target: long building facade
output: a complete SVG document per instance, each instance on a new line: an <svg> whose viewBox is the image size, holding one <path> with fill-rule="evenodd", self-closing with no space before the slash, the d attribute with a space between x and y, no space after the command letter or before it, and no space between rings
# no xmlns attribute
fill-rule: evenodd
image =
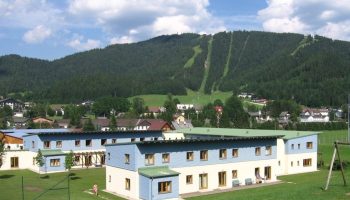
<svg viewBox="0 0 350 200"><path fill-rule="evenodd" d="M271 182L277 181L277 176L298 173L317 171L317 133L305 132L248 130L240 129L220 129L192 128L164 134L166 140L134 142L119 144L106 144L106 190L122 197L132 199L177 199L183 194L198 192L205 192L220 189L227 189L235 186Z"/></svg>
<svg viewBox="0 0 350 200"><path fill-rule="evenodd" d="M108 143L120 143L142 141L148 141L162 139L163 136L161 131L121 131L99 132L43 132L29 133L23 136L23 151L10 151L6 152L3 166L0 169L30 169L36 172L40 173L61 172L65 171L65 158L66 154L72 151L74 156L74 164L73 168L78 168L101 167L105 165L105 149L104 145ZM39 148L44 158L44 165L41 167L37 165L35 158L38 155Z"/></svg>

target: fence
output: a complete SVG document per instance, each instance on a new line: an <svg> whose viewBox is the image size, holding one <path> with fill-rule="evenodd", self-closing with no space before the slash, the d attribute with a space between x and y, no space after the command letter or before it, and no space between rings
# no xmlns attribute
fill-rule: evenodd
<svg viewBox="0 0 350 200"><path fill-rule="evenodd" d="M1 193L1 199L10 199L33 200L51 200L49 199L56 200L70 200L70 177L65 174L59 179L54 180L50 179L50 175L38 175L37 177L29 176L18 176L12 177L15 175L2 175L1 182L6 181L12 181L6 184L6 190Z"/></svg>

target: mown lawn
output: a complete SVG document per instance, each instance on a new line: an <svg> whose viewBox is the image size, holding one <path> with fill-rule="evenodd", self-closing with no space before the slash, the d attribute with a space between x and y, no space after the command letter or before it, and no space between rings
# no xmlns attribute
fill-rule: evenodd
<svg viewBox="0 0 350 200"><path fill-rule="evenodd" d="M68 199L68 192L67 187L68 183L65 177L68 173L59 173L43 175L39 175L29 170L13 170L9 171L0 171L0 200L18 200L22 199L22 188L21 183L22 175L24 178L24 199L29 200L33 199L62 180L65 180L39 198L39 200L64 200ZM96 183L100 190L105 188L105 171L104 167L99 169L95 169L73 170L70 182L70 188L71 200L91 200L102 199L101 197L105 197L105 199L118 200L122 199L113 195L100 191L100 197L89 194L85 192L92 188L92 186Z"/></svg>
<svg viewBox="0 0 350 200"><path fill-rule="evenodd" d="M217 99L221 99L224 103L228 97L229 98L232 94L232 92L214 92L210 95L199 92L191 91L192 90L187 90L187 95L174 95L173 98L177 98L179 99L181 103L186 104L205 105L211 102L213 102ZM139 95L134 97L130 97L129 100L132 101L132 99L136 97L140 97L144 99L146 105L149 106L162 106L167 98L167 95Z"/></svg>

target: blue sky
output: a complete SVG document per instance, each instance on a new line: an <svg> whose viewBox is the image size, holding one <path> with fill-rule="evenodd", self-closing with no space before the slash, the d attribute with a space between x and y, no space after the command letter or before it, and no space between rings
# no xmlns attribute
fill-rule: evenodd
<svg viewBox="0 0 350 200"><path fill-rule="evenodd" d="M335 1L323 0L209 0L65 0L0 0L0 55L17 54L23 56L54 60L78 52L96 48L103 48L108 45L122 43L128 43L140 41L164 34L174 34L187 32L204 33L208 34L223 31L246 30L255 30L277 32L291 32L305 34L317 34L340 40L350 40L350 0L339 0Z"/></svg>

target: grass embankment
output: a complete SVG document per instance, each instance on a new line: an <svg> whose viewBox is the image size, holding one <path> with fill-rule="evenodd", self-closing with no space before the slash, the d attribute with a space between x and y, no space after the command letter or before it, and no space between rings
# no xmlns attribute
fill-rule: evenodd
<svg viewBox="0 0 350 200"><path fill-rule="evenodd" d="M21 180L22 176L24 176L24 199L29 200L33 199L62 180L64 181L51 190L50 190L39 198L39 200L64 200L68 199L67 180L63 180L68 173L59 173L43 175L39 175L29 170L13 170L9 171L0 171L0 181L1 185L0 190L0 200L7 200L22 199ZM104 197L108 199L118 200L122 199L113 195L100 191L104 189L105 189L105 171L104 167L99 169L77 170L72 170L73 176L70 181L70 188L71 200L89 200L102 199L101 197ZM96 183L98 185L100 192L100 197L95 196L84 191L87 191Z"/></svg>
<svg viewBox="0 0 350 200"><path fill-rule="evenodd" d="M204 94L204 93L187 90L187 95L174 95L173 98L177 98L179 99L181 103L186 104L205 105L217 99L219 99L223 101L223 102L232 95L232 92L215 92L209 95L210 94ZM146 105L149 106L162 106L166 100L167 99L167 95L139 95L134 97L130 97L129 100L132 101L132 99L136 97L140 97L144 99Z"/></svg>

